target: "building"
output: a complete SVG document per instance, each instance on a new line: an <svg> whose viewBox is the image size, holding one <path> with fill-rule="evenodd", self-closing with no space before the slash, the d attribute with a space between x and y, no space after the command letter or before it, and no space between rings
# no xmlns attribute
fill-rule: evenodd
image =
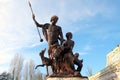
<svg viewBox="0 0 120 80"><path fill-rule="evenodd" d="M106 57L107 57L107 61L106 66L104 69L93 75L89 77L89 80L120 80L120 46L119 44L116 48L109 53L108 53Z"/></svg>

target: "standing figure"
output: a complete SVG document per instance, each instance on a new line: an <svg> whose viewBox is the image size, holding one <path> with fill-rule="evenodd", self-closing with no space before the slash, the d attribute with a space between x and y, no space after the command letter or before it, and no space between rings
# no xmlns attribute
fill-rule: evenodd
<svg viewBox="0 0 120 80"><path fill-rule="evenodd" d="M52 51L51 47L52 45L57 44L58 45L63 43L63 35L61 27L57 25L56 24L58 20L58 17L56 16L52 16L50 21L51 23L52 24L47 23L43 24L40 24L36 21L35 16L33 13L33 19L35 23L37 26L38 27L42 28L43 34L45 38L48 43L48 50L49 56L51 59L50 53L51 55L51 49ZM60 42L60 43L59 44L59 42Z"/></svg>

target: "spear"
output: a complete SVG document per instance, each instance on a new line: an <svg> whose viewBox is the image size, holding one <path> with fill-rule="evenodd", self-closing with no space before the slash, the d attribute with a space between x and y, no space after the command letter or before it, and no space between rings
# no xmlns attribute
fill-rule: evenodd
<svg viewBox="0 0 120 80"><path fill-rule="evenodd" d="M40 38L40 42L43 42L43 39L41 38L41 35L39 30L38 27L37 27L37 31ZM30 1L28 0L29 6L30 8L33 16L34 15L33 10ZM37 26L37 25L36 25Z"/></svg>

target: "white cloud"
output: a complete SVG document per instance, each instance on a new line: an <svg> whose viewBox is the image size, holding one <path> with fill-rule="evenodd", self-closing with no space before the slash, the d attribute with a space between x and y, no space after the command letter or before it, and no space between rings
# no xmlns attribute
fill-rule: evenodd
<svg viewBox="0 0 120 80"><path fill-rule="evenodd" d="M55 15L53 14L57 14L60 18L62 23L62 19L63 21L63 23L67 21L71 21L72 23L72 21L81 20L87 19L87 18L95 16L98 14L100 14L106 17L110 14L114 12L112 12L114 9L111 10L111 7L108 5L107 5L105 1L98 1L92 0L91 2L88 0L78 0L80 1L76 0L72 0L68 1L62 0L57 1L55 0L50 1L46 0L42 1L42 0L39 1L38 0L34 1L30 1L33 3L33 7L34 11L36 14L37 15L41 15L39 16L41 20L41 18L48 19L49 21L50 16ZM48 16L49 14L49 18Z"/></svg>
<svg viewBox="0 0 120 80"><path fill-rule="evenodd" d="M0 73L2 73L4 71L8 71L10 64L10 62L12 58L14 55L14 54L9 53L11 54L7 53L0 53Z"/></svg>
<svg viewBox="0 0 120 80"><path fill-rule="evenodd" d="M83 49L84 51L88 51L92 50L93 47L90 45L85 45Z"/></svg>
<svg viewBox="0 0 120 80"><path fill-rule="evenodd" d="M31 26L32 24L31 25L32 21L31 23L32 20L28 16L25 6L19 6L24 4L26 3L21 1L17 2L19 1L9 0L0 0L0 15L1 13L0 18L0 70L1 72L7 69L8 69L11 59L15 53L16 51L17 50L22 49L22 48L30 46L34 44L39 45L37 44L39 40L37 42L37 38L39 39L37 35L36 30L34 26Z"/></svg>
<svg viewBox="0 0 120 80"><path fill-rule="evenodd" d="M37 16L36 17L41 20L42 18L45 23L47 19L49 23L49 20L50 16L51 16L55 14L59 16L60 17L60 21L59 19L58 24L59 24L63 27L63 31L65 31L65 32L69 30L70 31L75 32L80 30L82 26L83 27L86 28L86 26L85 25L81 26L75 26L73 27L74 24L77 24L75 23L76 21L79 25L80 23L80 21L84 20L88 20L89 18L89 20L93 17L97 16L98 15L105 16L103 17L108 18L112 16L114 12L114 8L107 4L109 2L105 1L102 1L104 0L100 1L92 0L93 1L86 0L82 1L84 0L73 0L67 1L63 0L55 1L57 0L47 1L49 0L41 1L43 0L37 1L37 0L32 2L33 4L34 12L35 12Z"/></svg>
<svg viewBox="0 0 120 80"><path fill-rule="evenodd" d="M12 48L12 49L16 47L16 48L20 48L25 46L29 46L32 45L32 47L34 43L37 44L37 40L38 38L37 33L31 18L31 14L27 1L22 1L4 0L4 1L2 0L1 2L0 13L1 11L2 15L0 15L0 36L1 38L0 43L2 44L0 48L2 50L8 48L7 50ZM58 14L58 17L59 15L62 23L68 24L73 22L79 19L85 19L89 17L94 16L99 13L104 15L108 13L106 12L109 12L109 8L103 4L97 5L94 3L98 3L96 2L90 3L86 0L87 1L79 1L75 0L65 1L64 0L58 1L32 1L34 0L30 1L32 2L34 11L36 14L36 15L40 14L38 15L40 16L35 16L43 22L46 20L50 21L49 20L50 16L54 14ZM70 31L73 31L73 28L74 28L74 32L80 29L77 26L75 27L72 27L68 25ZM68 26L64 27L65 30L68 30ZM95 4L96 5L91 5L94 4ZM73 5L75 6L70 6ZM87 4L89 5L86 5ZM21 6L22 5L24 6ZM95 7L96 6L98 7ZM70 21L72 22L69 22ZM32 39L34 40L31 40Z"/></svg>
<svg viewBox="0 0 120 80"><path fill-rule="evenodd" d="M74 24L77 24L75 23L76 21L79 25L79 22L83 20L88 20L89 18L89 20L93 17L97 16L98 15L104 16L106 18L111 17L115 11L114 12L114 7L110 7L112 6L108 4L110 2L106 1L103 0L101 1L91 0L93 1L86 0L82 1L84 0L72 0L68 1L62 0L57 1L55 0L50 1L46 0L42 1L43 0L31 0L32 6L35 13L36 14L36 18L42 23L49 22L50 17L55 14L59 16L60 18L60 20L58 22L63 29L64 32L68 31L75 32L79 31L81 28L82 27L86 28L86 26L85 25L81 26L76 26L74 25ZM73 27L73 25L75 26L75 27Z"/></svg>
<svg viewBox="0 0 120 80"><path fill-rule="evenodd" d="M17 2L19 1L15 1L11 0L12 1L6 0L5 2L4 0L1 4L3 5L0 8L0 12L4 13L2 14L4 15L0 15L0 39L1 37L0 42L1 46L0 47L1 53L3 49L4 50L10 50L15 48L16 49L28 46L29 44L29 47L31 43L32 45L34 41L35 45L37 41L37 37L39 40L38 34L37 36L37 32L34 26L34 25L31 24L33 23L31 17L31 13L29 18L28 15L29 14L24 7L27 7L25 6L19 6L23 4L23 5L27 5L28 6L23 0L23 2L21 1Z"/></svg>
<svg viewBox="0 0 120 80"><path fill-rule="evenodd" d="M10 62L10 60L13 56L14 55L7 53L9 54L5 53L2 53L4 54L0 53L0 63L3 64L7 63L9 60Z"/></svg>
<svg viewBox="0 0 120 80"><path fill-rule="evenodd" d="M8 72L8 70L9 66L7 65L4 65L0 66L0 74L4 72Z"/></svg>
<svg viewBox="0 0 120 80"><path fill-rule="evenodd" d="M73 52L78 53L81 55L86 55L90 53L93 49L93 45L90 44L90 42L84 45L79 49L79 48L75 49L77 50Z"/></svg>

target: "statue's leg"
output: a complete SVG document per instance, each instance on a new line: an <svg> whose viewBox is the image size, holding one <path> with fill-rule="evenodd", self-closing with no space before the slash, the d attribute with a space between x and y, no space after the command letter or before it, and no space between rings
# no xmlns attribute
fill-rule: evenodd
<svg viewBox="0 0 120 80"><path fill-rule="evenodd" d="M81 64L80 62L78 65L77 71L81 72L81 70L83 66L82 62Z"/></svg>
<svg viewBox="0 0 120 80"><path fill-rule="evenodd" d="M74 64L74 60L72 55L70 53L68 55L68 59L69 65L73 71L74 70L75 70Z"/></svg>
<svg viewBox="0 0 120 80"><path fill-rule="evenodd" d="M47 77L49 75L48 70L48 66L46 66L47 73Z"/></svg>

